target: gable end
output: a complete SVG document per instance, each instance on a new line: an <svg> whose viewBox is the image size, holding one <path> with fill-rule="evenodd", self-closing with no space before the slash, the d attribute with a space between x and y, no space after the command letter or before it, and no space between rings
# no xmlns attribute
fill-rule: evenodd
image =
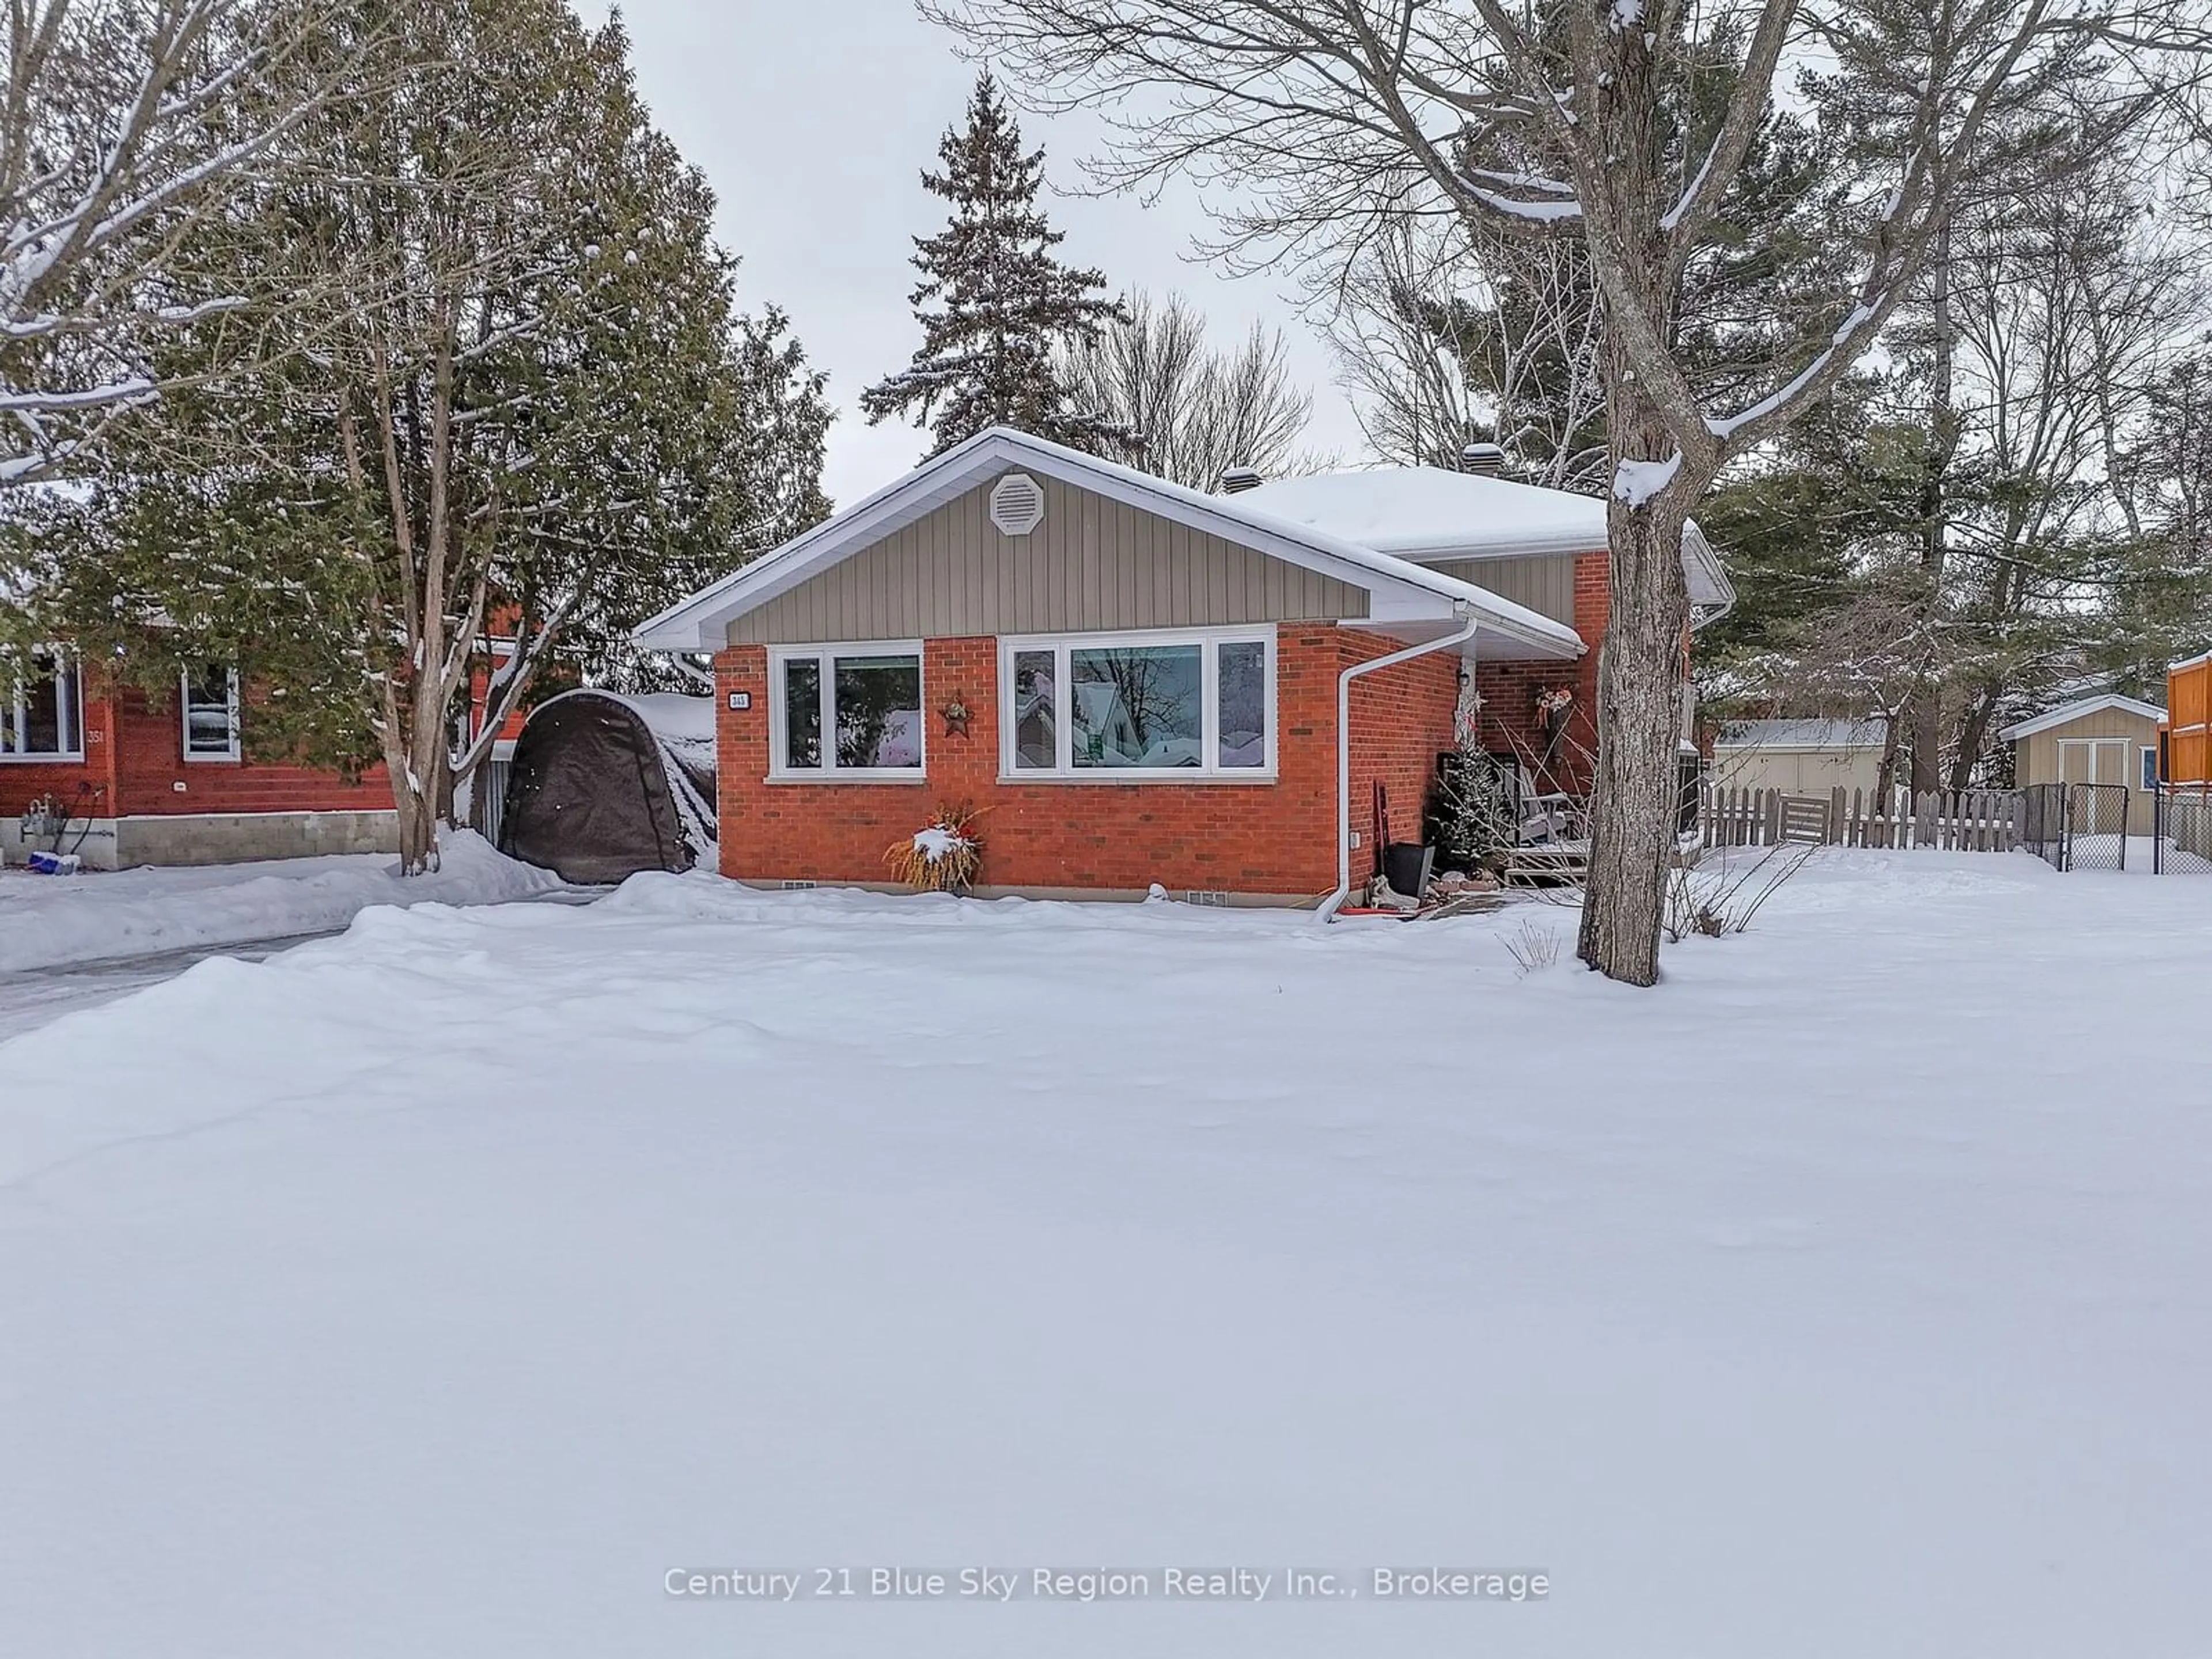
<svg viewBox="0 0 2212 1659"><path fill-rule="evenodd" d="M1369 615L1369 594L1361 587L1053 477L1031 477L1042 491L1041 513L1028 534L1008 536L994 523L992 500L1011 468L854 552L729 623L726 641L732 646L1127 629L1355 618Z"/></svg>

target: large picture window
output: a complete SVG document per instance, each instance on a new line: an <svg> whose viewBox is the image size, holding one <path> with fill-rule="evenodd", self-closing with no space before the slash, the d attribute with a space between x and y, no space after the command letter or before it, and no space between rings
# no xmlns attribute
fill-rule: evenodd
<svg viewBox="0 0 2212 1659"><path fill-rule="evenodd" d="M83 756L82 690L78 665L66 652L53 648L34 652L21 659L0 659L0 759L81 760Z"/></svg>
<svg viewBox="0 0 2212 1659"><path fill-rule="evenodd" d="M775 652L771 661L772 775L908 780L923 775L925 733L920 647L899 645L817 647Z"/></svg>
<svg viewBox="0 0 2212 1659"><path fill-rule="evenodd" d="M1119 780L1265 777L1273 774L1273 630L1234 631L1165 632L1006 641L1001 653L1001 769L1007 776Z"/></svg>
<svg viewBox="0 0 2212 1659"><path fill-rule="evenodd" d="M238 673L233 668L207 664L196 670L186 670L182 676L180 700L183 757L188 762L234 762L240 757Z"/></svg>

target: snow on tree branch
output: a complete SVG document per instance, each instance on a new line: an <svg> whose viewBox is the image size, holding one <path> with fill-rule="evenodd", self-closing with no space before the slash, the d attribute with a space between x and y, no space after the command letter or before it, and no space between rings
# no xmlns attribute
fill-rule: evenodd
<svg viewBox="0 0 2212 1659"><path fill-rule="evenodd" d="M27 349L9 356L0 380L9 420L0 438L0 482L25 483L49 475L80 456L116 416L159 394L153 358L165 337L235 309L244 301L220 288L190 292L178 258L198 223L325 93L276 73L315 28L314 7L275 0L21 0L10 9L9 49L0 71L0 334Z"/></svg>

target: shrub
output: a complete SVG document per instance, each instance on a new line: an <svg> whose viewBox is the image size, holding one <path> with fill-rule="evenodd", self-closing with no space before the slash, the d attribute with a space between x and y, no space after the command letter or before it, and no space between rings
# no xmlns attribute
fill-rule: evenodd
<svg viewBox="0 0 2212 1659"><path fill-rule="evenodd" d="M1516 963L1518 974L1522 976L1551 967L1558 962L1561 946L1560 936L1554 931L1524 917L1514 935L1503 938L1503 943Z"/></svg>
<svg viewBox="0 0 2212 1659"><path fill-rule="evenodd" d="M1771 847L1741 866L1732 869L1725 849L1711 865L1682 863L1669 870L1662 929L1668 942L1678 942L1693 934L1714 938L1746 932L1760 908L1774 892L1805 867L1820 848L1812 843Z"/></svg>

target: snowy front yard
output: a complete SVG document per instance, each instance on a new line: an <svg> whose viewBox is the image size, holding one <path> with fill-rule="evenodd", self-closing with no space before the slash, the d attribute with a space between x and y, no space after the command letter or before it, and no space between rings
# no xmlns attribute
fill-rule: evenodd
<svg viewBox="0 0 2212 1659"><path fill-rule="evenodd" d="M346 935L256 966L222 961L0 1048L0 1620L9 1652L112 1656L1109 1655L2197 1656L2212 1620L2202 1547L2212 1533L2211 880L2057 876L2026 855L1831 854L1776 899L1748 936L1673 948L1666 988L1640 994L1562 967L1518 978L1503 939L1540 905L1476 921L1406 925L1190 909L750 894L704 878L641 878L592 908L372 909ZM1012 1604L804 1597L787 1605L670 1597L669 1571L790 1572L837 1566L1018 1570ZM1202 1606L1154 1596L1085 1605L1029 1595L1033 1567L1357 1571L1359 1597ZM1375 1601L1369 1568L1537 1568L1545 1603Z"/></svg>
<svg viewBox="0 0 2212 1659"><path fill-rule="evenodd" d="M19 867L0 869L0 973L304 934L343 927L364 908L379 905L493 903L549 893L563 884L552 872L503 857L480 836L464 831L447 833L439 871L411 880L401 878L395 857L375 854L340 854L218 866L149 867L59 876L38 875Z"/></svg>

